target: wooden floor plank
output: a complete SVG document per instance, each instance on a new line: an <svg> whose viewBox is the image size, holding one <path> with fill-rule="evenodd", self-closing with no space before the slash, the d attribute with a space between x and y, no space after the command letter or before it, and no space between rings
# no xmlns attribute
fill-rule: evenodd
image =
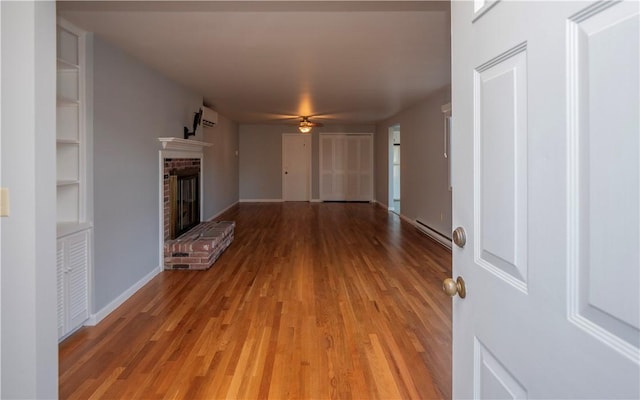
<svg viewBox="0 0 640 400"><path fill-rule="evenodd" d="M298 398L312 399L417 398L451 398L451 300L441 292L441 281L450 275L451 253L417 231L414 227L374 205L358 203L281 203L255 204L240 203L218 219L236 221L235 241L208 271L164 271L95 327L85 327L60 344L60 398L169 398L192 399L236 398Z"/></svg>

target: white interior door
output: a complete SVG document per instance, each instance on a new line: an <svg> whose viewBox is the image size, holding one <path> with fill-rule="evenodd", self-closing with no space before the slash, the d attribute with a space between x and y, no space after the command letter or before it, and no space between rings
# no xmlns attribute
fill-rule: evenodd
<svg viewBox="0 0 640 400"><path fill-rule="evenodd" d="M310 201L311 180L310 176L311 166L311 136L299 134L283 134L282 138L283 148L282 158L283 172L283 201Z"/></svg>
<svg viewBox="0 0 640 400"><path fill-rule="evenodd" d="M466 297L453 299L453 398L640 398L640 220L639 25L638 2L591 2L453 1L452 8L453 196L453 224L466 229L466 244L453 250L453 277L462 276L466 282Z"/></svg>

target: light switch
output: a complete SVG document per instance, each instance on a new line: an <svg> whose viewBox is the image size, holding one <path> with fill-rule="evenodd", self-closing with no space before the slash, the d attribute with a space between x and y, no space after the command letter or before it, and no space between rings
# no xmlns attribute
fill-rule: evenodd
<svg viewBox="0 0 640 400"><path fill-rule="evenodd" d="M9 215L10 210L9 205L9 189L7 188L0 188L0 217L8 217Z"/></svg>

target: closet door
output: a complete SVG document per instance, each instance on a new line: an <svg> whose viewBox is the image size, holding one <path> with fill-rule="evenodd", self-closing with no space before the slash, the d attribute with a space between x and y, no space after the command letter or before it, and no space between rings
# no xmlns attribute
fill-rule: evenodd
<svg viewBox="0 0 640 400"><path fill-rule="evenodd" d="M344 135L320 135L320 199L327 201L337 201L346 200L346 179L345 140Z"/></svg>
<svg viewBox="0 0 640 400"><path fill-rule="evenodd" d="M347 136L345 139L345 153L346 175L345 190L346 194L345 198L348 200L359 200L360 174L360 159L359 150L360 144L358 136Z"/></svg>
<svg viewBox="0 0 640 400"><path fill-rule="evenodd" d="M366 201L373 201L373 139L372 135L359 135L358 141L359 143L358 149L359 163L359 180L357 200Z"/></svg>
<svg viewBox="0 0 640 400"><path fill-rule="evenodd" d="M372 146L373 142L371 134L320 134L320 199L324 201L371 201L372 197L373 177Z"/></svg>
<svg viewBox="0 0 640 400"><path fill-rule="evenodd" d="M320 200L328 200L333 198L334 194L333 190L334 186L334 177L333 173L334 165L333 137L328 135L320 135L320 148L319 152L320 156L320 164L319 168L320 174L319 181L320 179Z"/></svg>

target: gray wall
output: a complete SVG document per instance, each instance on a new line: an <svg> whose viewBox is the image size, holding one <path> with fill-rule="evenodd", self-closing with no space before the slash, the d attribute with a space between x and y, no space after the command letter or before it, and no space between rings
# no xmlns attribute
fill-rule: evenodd
<svg viewBox="0 0 640 400"><path fill-rule="evenodd" d="M157 137L182 136L183 126L191 124L193 113L202 105L202 97L165 77L134 59L96 35L94 43L94 272L93 313L99 311L149 273L161 265L159 258L159 144Z"/></svg>
<svg viewBox="0 0 640 400"><path fill-rule="evenodd" d="M203 138L205 142L212 143L213 146L205 148L203 173L204 179L204 210L203 219L210 219L238 201L239 191L239 167L236 152L239 148L238 124L219 114L218 123L212 128L204 127L203 132Z"/></svg>
<svg viewBox="0 0 640 400"><path fill-rule="evenodd" d="M298 133L297 127L293 125L262 125L240 124L239 189L239 197L243 200L282 200L282 133ZM319 199L319 133L372 133L376 130L374 125L327 125L321 128L314 128L311 133L312 137L312 199Z"/></svg>
<svg viewBox="0 0 640 400"><path fill-rule="evenodd" d="M56 142L56 91L55 32L56 14L54 2L2 2L0 4L2 18L1 25L2 50L1 57L1 133L0 176L1 186L10 188L10 216L0 219L1 233L0 271L1 293L0 345L1 361L0 399L26 398L51 399L58 396L58 358L56 308Z"/></svg>
<svg viewBox="0 0 640 400"><path fill-rule="evenodd" d="M376 125L375 146L376 170L375 198L380 204L388 205L388 148L389 144L388 127L399 123L401 135L401 214L411 220L419 219L435 230L449 237L451 236L451 193L448 189L447 160L443 157L444 139L443 135L444 119L441 109L442 105L451 101L450 86L436 92L424 101Z"/></svg>

